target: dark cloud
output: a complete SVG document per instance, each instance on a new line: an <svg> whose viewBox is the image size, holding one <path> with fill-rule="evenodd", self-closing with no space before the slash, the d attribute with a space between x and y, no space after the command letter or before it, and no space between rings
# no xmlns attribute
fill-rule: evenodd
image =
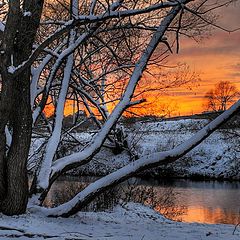
<svg viewBox="0 0 240 240"><path fill-rule="evenodd" d="M196 48L189 48L185 49L183 54L181 55L183 56L185 55L193 57L194 56L198 57L202 56L213 55L229 55L229 54L233 55L237 55L240 54L235 51L240 51L240 46L237 47L237 49L231 45L232 46L224 46L212 47Z"/></svg>
<svg viewBox="0 0 240 240"><path fill-rule="evenodd" d="M203 97L199 95L199 93L197 94L193 91L169 91L169 95L172 96L170 95L175 96L187 96L193 98L201 98Z"/></svg>
<svg viewBox="0 0 240 240"><path fill-rule="evenodd" d="M204 95L194 95L189 97L191 97L191 99L202 99L206 96Z"/></svg>

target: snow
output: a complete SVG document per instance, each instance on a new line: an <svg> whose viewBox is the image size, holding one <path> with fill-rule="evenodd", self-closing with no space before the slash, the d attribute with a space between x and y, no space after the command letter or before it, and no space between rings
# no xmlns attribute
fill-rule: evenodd
<svg viewBox="0 0 240 240"><path fill-rule="evenodd" d="M238 138L234 135L230 135L228 129L222 129L215 132L194 149L176 162L167 166L163 166L160 170L155 170L150 173L153 176L158 176L163 170L168 174L181 177L185 177L198 176L214 178L223 178L240 179L238 159L240 158ZM134 137L137 142L138 140L136 149L139 155L142 156L153 152L170 150L192 136L200 129L209 122L209 120L203 119L184 119L172 121L152 122L141 123L139 122L130 127L129 134L129 139ZM233 129L239 134L240 129Z"/></svg>
<svg viewBox="0 0 240 240"><path fill-rule="evenodd" d="M16 68L13 66L9 66L8 68L8 72L12 74L15 72Z"/></svg>
<svg viewBox="0 0 240 240"><path fill-rule="evenodd" d="M166 163L170 163L178 159L186 154L199 144L205 139L227 119L236 111L240 108L240 100L229 109L220 115L200 130L190 138L172 149L167 151L160 151L154 152L150 154L142 156L137 160L128 164L125 166L113 172L89 185L82 191L69 201L57 207L50 209L44 209L47 215L54 216L68 216L74 213L80 209L88 199L91 199L94 194L99 193L101 189L108 187L121 182L131 175L135 174L144 169L148 169L148 168L161 165L161 161L165 165Z"/></svg>
<svg viewBox="0 0 240 240"><path fill-rule="evenodd" d="M162 131L160 132L171 131L178 131L195 130L199 130L205 126L205 125L210 122L206 119L179 119L181 120L161 121L147 122L145 123L137 122L134 127L137 128L144 128L144 131L152 131L157 132Z"/></svg>
<svg viewBox="0 0 240 240"><path fill-rule="evenodd" d="M29 11L24 11L23 14L24 17L31 17L32 15L33 14Z"/></svg>
<svg viewBox="0 0 240 240"><path fill-rule="evenodd" d="M49 183L49 176L51 172L51 168L52 162L61 138L62 123L64 115L64 108L66 99L73 66L74 62L74 57L73 53L68 56L65 68L64 69L64 73L61 86L61 89L57 100L56 115L55 123L53 131L51 136L48 141L46 148L45 153L38 176L37 181L38 187L45 189L48 187ZM75 30L71 30L70 33L69 41L69 45L73 44L76 34Z"/></svg>
<svg viewBox="0 0 240 240"><path fill-rule="evenodd" d="M240 231L238 227L233 236L235 226L231 225L186 223L176 222L167 219L150 208L136 203L130 203L123 205L119 205L111 211L99 212L81 212L74 216L69 218L47 218L42 215L28 212L26 215L11 217L0 215L0 239L10 239L14 238L21 239L43 239L47 238L56 239L88 239L101 240L105 239L124 240L138 240L142 239L157 240L176 240L194 239L223 240L227 239L232 240L239 239L240 235Z"/></svg>
<svg viewBox="0 0 240 240"><path fill-rule="evenodd" d="M0 22L0 31L4 32L5 28L5 26L1 20Z"/></svg>
<svg viewBox="0 0 240 240"><path fill-rule="evenodd" d="M91 158L94 153L98 152L102 144L106 138L111 129L122 114L126 107L131 102L131 98L134 92L136 86L139 81L146 66L148 61L154 52L159 43L160 40L165 33L167 28L176 16L180 10L180 6L175 6L165 18L161 22L157 30L150 41L146 49L140 58L134 69L128 84L124 93L122 99L115 108L101 129L90 144L82 151L60 159L52 164L52 176L57 173L60 172L68 166L76 163L80 164L86 161ZM81 37L75 41L76 43L81 42ZM64 55L64 50L61 55ZM85 38L83 33L83 39ZM69 51L69 49L65 50L65 51Z"/></svg>
<svg viewBox="0 0 240 240"><path fill-rule="evenodd" d="M43 59L40 65L36 68L32 67L31 70L32 75L31 88L31 106L33 110L35 98L37 97L38 83L40 76L41 73L43 69L49 62L52 58L53 57L49 54ZM33 122L35 123L35 119Z"/></svg>
<svg viewBox="0 0 240 240"><path fill-rule="evenodd" d="M151 170L144 174L152 176L162 176L164 170L166 176L172 175L182 177L199 176L213 178L240 179L240 164L237 165L240 154L237 150L239 147L238 138L227 134L227 130L222 129L215 132L194 149L174 163L167 166L163 166L159 169ZM135 150L140 157L151 153L169 150L173 148L191 137L200 129L210 121L206 119L181 119L183 120L137 122L133 124L127 124L124 126L127 133L130 146L134 146ZM69 175L95 175L100 176L108 174L130 163L130 157L125 150L122 154L114 155L110 149L103 147L100 152L96 154L92 160L87 164L77 169L72 170ZM73 137L85 144L89 142L93 136L93 133L82 132L80 133L72 133ZM41 144L42 141L32 143L31 155L38 150L37 144ZM74 149L74 153L80 151L82 147ZM234 129L239 133L240 129ZM67 155L72 153L70 150Z"/></svg>
<svg viewBox="0 0 240 240"><path fill-rule="evenodd" d="M10 147L12 140L12 136L7 126L5 126L6 141L8 147L9 145Z"/></svg>
<svg viewBox="0 0 240 240"><path fill-rule="evenodd" d="M116 2L112 4L110 10L107 12L103 13L99 15L94 15L90 13L90 15L80 15L76 18L79 22L83 21L94 22L111 18L128 17L136 15L138 15L154 11L161 9L178 6L179 4L179 2L175 1L163 2L155 4L153 4L142 9L130 9L121 11L116 11L116 9L120 6L121 6L122 1L116 1ZM181 1L181 5L182 3L183 5L188 1ZM73 23L71 22L70 21L65 24L71 25Z"/></svg>
<svg viewBox="0 0 240 240"><path fill-rule="evenodd" d="M167 166L163 166L159 169L151 170L144 174L152 176L162 176L163 169L166 174L181 177L199 176L213 178L240 179L240 165L237 164L240 157L240 152L236 150L239 148L238 138L230 136L227 129L222 129L215 132L194 149L174 163ZM125 125L125 129L128 135L128 143L133 146L139 157L156 152L167 151L172 149L186 140L193 136L196 132L207 124L210 121L206 119L184 119L180 120L164 121L142 122L137 122L133 124ZM97 154L96 154L92 161L78 169L74 169L70 174L77 175L84 173L90 175L105 175L117 170L130 162L130 156L125 152L116 156L109 150L104 148ZM91 135L86 133L75 133L73 137L77 138L81 142L87 142L91 140ZM239 133L240 129L234 129Z"/></svg>

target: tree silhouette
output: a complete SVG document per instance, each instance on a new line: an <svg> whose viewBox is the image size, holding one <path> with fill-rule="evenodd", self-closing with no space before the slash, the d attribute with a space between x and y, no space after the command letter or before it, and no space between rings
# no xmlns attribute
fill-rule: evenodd
<svg viewBox="0 0 240 240"><path fill-rule="evenodd" d="M236 87L235 85L228 81L221 81L215 85L215 88L210 90L205 96L205 97L207 101L207 108L208 110L217 111L225 111L229 105L236 101L240 93Z"/></svg>

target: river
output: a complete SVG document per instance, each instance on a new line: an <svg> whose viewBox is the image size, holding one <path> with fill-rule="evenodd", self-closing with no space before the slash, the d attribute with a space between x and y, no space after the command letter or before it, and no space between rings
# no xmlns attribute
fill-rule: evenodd
<svg viewBox="0 0 240 240"><path fill-rule="evenodd" d="M155 210L160 212L170 219L186 222L213 223L238 224L240 220L240 182L216 181L195 181L183 179L164 179L160 180L150 179L145 180L137 178L134 178L127 182L126 182L102 195L87 208L83 210L99 211L112 208L119 203L123 204L129 201L133 201L152 206ZM85 177L81 178L73 177L66 177L57 181L53 186L44 204L47 206L56 206L68 200L87 185L92 182L95 178L91 177Z"/></svg>

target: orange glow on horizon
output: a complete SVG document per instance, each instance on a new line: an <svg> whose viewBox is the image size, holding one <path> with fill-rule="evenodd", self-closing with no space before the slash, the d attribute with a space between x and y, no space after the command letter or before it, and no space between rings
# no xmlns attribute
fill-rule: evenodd
<svg viewBox="0 0 240 240"><path fill-rule="evenodd" d="M199 113L208 110L204 108L204 101L205 101L203 96L199 96L199 93L194 93L194 91L190 91L187 89L179 88L179 96L177 92L173 95L164 95L158 96L158 93L154 92L145 94L144 97L147 101L131 108L127 109L124 115L128 117L137 116L144 116L148 115L169 117L178 116L191 115ZM73 115L74 112L73 101L67 100L65 104L64 113L65 116ZM50 104L45 107L44 112L48 118L54 114L54 107ZM112 105L108 104L108 110L112 111L116 104ZM209 88L200 87L201 91L204 91L204 95L209 89ZM189 91L189 94L181 94L181 91ZM75 113L77 110L75 107ZM93 112L97 112L94 109ZM240 89L239 85L238 88Z"/></svg>
<svg viewBox="0 0 240 240"><path fill-rule="evenodd" d="M185 63L190 66L190 70L200 73L201 82L198 83L201 85L190 90L186 87L181 87L169 90L167 95L160 94L154 91L152 92L145 93L143 97L148 101L131 109L126 112L126 116L132 116L131 111L132 111L138 115L156 115L160 116L164 115L169 116L188 115L200 113L206 110L203 106L204 100L204 96L210 89L214 88L215 84L221 81L229 81L235 85L240 91L240 31L233 32L230 34L218 29L214 29L209 37L198 43L186 37L181 37L180 42L180 50L179 54L172 54L169 56L167 65L172 66L178 63ZM233 29L240 26L240 20L239 16L240 4L235 4L227 8L223 8L218 14L222 16L219 22L228 29ZM73 111L72 101L67 101L65 105L64 116L71 115ZM47 105L44 110L47 116L53 115L53 110L51 105ZM154 83L147 82L153 88L158 88L159 86ZM150 69L152 74L154 75L157 69ZM109 105L108 108L112 110L114 106ZM167 108L164 112L162 110L163 108Z"/></svg>
<svg viewBox="0 0 240 240"><path fill-rule="evenodd" d="M72 115L73 113L73 105L72 101L67 100L65 104L64 111L64 116ZM44 111L43 111L46 116L49 117L53 116L54 112L54 106L51 104L49 104L45 106Z"/></svg>

